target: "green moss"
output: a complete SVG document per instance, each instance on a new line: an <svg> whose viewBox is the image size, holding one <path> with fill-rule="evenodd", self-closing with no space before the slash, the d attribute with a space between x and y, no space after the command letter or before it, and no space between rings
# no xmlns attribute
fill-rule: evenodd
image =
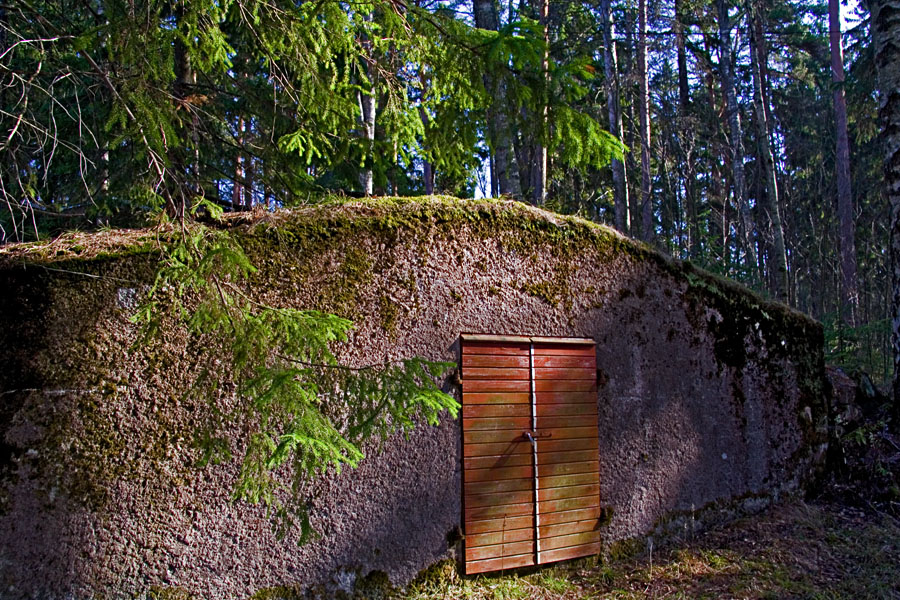
<svg viewBox="0 0 900 600"><path fill-rule="evenodd" d="M302 600L309 596L303 593L302 589L298 586L276 586L262 589L253 594L248 600Z"/></svg>
<svg viewBox="0 0 900 600"><path fill-rule="evenodd" d="M148 592L147 596L149 600L194 600L194 596L183 588L179 587L166 587L152 586Z"/></svg>
<svg viewBox="0 0 900 600"><path fill-rule="evenodd" d="M452 299L456 302L461 302L463 298L461 294L456 290L455 289L451 289L450 291L450 295Z"/></svg>
<svg viewBox="0 0 900 600"><path fill-rule="evenodd" d="M395 333L399 310L397 304L385 295L382 295L379 299L379 312L381 320L381 325L384 330L389 333Z"/></svg>
<svg viewBox="0 0 900 600"><path fill-rule="evenodd" d="M643 552L646 546L642 539L632 538L616 541L607 545L604 550L604 556L611 561L616 561L631 558Z"/></svg>

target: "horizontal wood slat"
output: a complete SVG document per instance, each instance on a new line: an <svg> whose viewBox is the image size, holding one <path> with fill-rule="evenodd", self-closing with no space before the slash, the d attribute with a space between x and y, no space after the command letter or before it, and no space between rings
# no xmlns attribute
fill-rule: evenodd
<svg viewBox="0 0 900 600"><path fill-rule="evenodd" d="M589 368L534 368L534 375L536 380L582 380L596 382L596 370Z"/></svg>
<svg viewBox="0 0 900 600"><path fill-rule="evenodd" d="M531 394L527 392L507 392L499 391L497 392L472 392L464 395L464 405L481 406L511 406L524 405L530 416L530 405L532 402Z"/></svg>
<svg viewBox="0 0 900 600"><path fill-rule="evenodd" d="M491 481L521 478L533 478L533 468L530 464L523 466L515 466L499 468L483 469L474 469L466 473L465 479L466 483L483 481Z"/></svg>
<svg viewBox="0 0 900 600"><path fill-rule="evenodd" d="M541 552L557 549L588 544L597 543L600 541L600 531L586 531L584 532L545 538L541 538L540 546Z"/></svg>
<svg viewBox="0 0 900 600"><path fill-rule="evenodd" d="M494 558L498 558L511 555L519 555L529 553L533 553L535 549L535 542L532 540L518 542L506 543L491 546L469 547L466 548L466 560L470 561Z"/></svg>
<svg viewBox="0 0 900 600"><path fill-rule="evenodd" d="M580 462L598 460L598 453L592 450L579 450L581 451L559 452L553 452L539 453L537 457L537 465L573 462Z"/></svg>
<svg viewBox="0 0 900 600"><path fill-rule="evenodd" d="M518 503L531 503L534 499L534 494L532 489L515 491L480 494L469 494L467 489L464 501L466 508L473 508L495 506ZM560 489L569 489L567 488L557 488Z"/></svg>
<svg viewBox="0 0 900 600"><path fill-rule="evenodd" d="M599 461L586 461L584 462L579 462L559 463L543 465L538 465L537 469L539 478L555 475L563 475L585 473L599 473Z"/></svg>
<svg viewBox="0 0 900 600"><path fill-rule="evenodd" d="M599 519L590 519L556 524L552 525L542 525L539 527L538 534L539 539L543 540L554 537L586 532L599 532ZM502 538L502 533L500 534L490 534ZM541 544L542 550L546 547ZM522 532L528 530L518 530Z"/></svg>
<svg viewBox="0 0 900 600"><path fill-rule="evenodd" d="M581 438L598 437L598 430L596 425L579 427L558 427L554 428L548 427L540 427L540 422L537 432L539 436L538 441L538 447L540 448L541 443L550 439L557 440L576 439Z"/></svg>
<svg viewBox="0 0 900 600"><path fill-rule="evenodd" d="M497 456L474 456L464 458L464 469L492 469L528 465L532 465L533 460L531 451Z"/></svg>
<svg viewBox="0 0 900 600"><path fill-rule="evenodd" d="M532 492L533 488L533 479L528 479L523 478L519 479L481 481L473 481L464 483L464 495L468 497L471 495L497 493L503 492L526 491Z"/></svg>
<svg viewBox="0 0 900 600"><path fill-rule="evenodd" d="M597 483L599 480L597 472L586 472L588 473L567 474L563 475L548 476L542 477L539 483L547 488L556 488L570 486L577 486Z"/></svg>
<svg viewBox="0 0 900 600"><path fill-rule="evenodd" d="M539 457L543 453L583 450L599 450L599 441L596 436L592 438L570 439L541 439L538 445L538 453Z"/></svg>
<svg viewBox="0 0 900 600"><path fill-rule="evenodd" d="M589 392L585 393L577 392L579 394L584 394L592 399L591 401L574 403L538 403L536 406L536 414L539 419L548 416L563 416L586 417L596 420L597 412L597 406L595 396Z"/></svg>
<svg viewBox="0 0 900 600"><path fill-rule="evenodd" d="M515 416L530 417L531 413L531 406L526 402L521 404L478 404L464 405L462 408L462 413L464 420L466 417L475 418L481 418Z"/></svg>
<svg viewBox="0 0 900 600"><path fill-rule="evenodd" d="M469 342L462 345L462 356L479 354L486 355L521 355L528 356L530 351L529 344L525 343L518 344L516 343L473 343Z"/></svg>
<svg viewBox="0 0 900 600"><path fill-rule="evenodd" d="M543 432L549 430L572 427L574 425L585 427L591 422L595 434L597 434L596 419L596 413L592 420L591 415L584 415L538 416L538 420L539 432Z"/></svg>
<svg viewBox="0 0 900 600"><path fill-rule="evenodd" d="M488 546L513 542L528 541L534 539L534 529L531 527L522 529L497 531L478 534L467 534L465 539L467 548L471 547ZM576 531L570 531L567 533L573 533Z"/></svg>
<svg viewBox="0 0 900 600"><path fill-rule="evenodd" d="M558 392L537 392L535 396L535 401L538 406L538 416L542 415L543 405L549 405L562 404L566 406L577 406L581 404L586 404L593 415L597 413L597 393L589 391L560 391Z"/></svg>
<svg viewBox="0 0 900 600"><path fill-rule="evenodd" d="M583 509L575 509L567 511L559 511L552 513L542 514L540 518L542 527L559 524L589 520L598 521L601 515L601 511L599 505Z"/></svg>
<svg viewBox="0 0 900 600"><path fill-rule="evenodd" d="M506 517L521 516L532 515L534 508L533 502L525 502L525 503L501 505L482 507L465 508L465 515L467 519L474 520L494 519ZM552 501L550 502L573 502L573 500L568 500Z"/></svg>
<svg viewBox="0 0 900 600"><path fill-rule="evenodd" d="M463 380L472 379L497 380L523 380L527 383L530 377L530 369L526 368L501 368L479 367L463 368Z"/></svg>
<svg viewBox="0 0 900 600"><path fill-rule="evenodd" d="M576 356L535 356L534 361L534 366L540 368L574 368L589 369L595 372L595 361L593 356L588 357Z"/></svg>
<svg viewBox="0 0 900 600"><path fill-rule="evenodd" d="M599 554L601 551L601 544L598 542L596 543L572 547L541 552L541 563L547 563L560 561L575 558Z"/></svg>
<svg viewBox="0 0 900 600"><path fill-rule="evenodd" d="M494 380L470 379L463 377L462 384L465 404L465 394L468 392L525 392L526 394L530 392L530 380Z"/></svg>
<svg viewBox="0 0 900 600"><path fill-rule="evenodd" d="M524 431L525 430L531 430L532 420L530 416L522 416L518 417L512 416L493 417L483 418L471 418L463 416L463 428L467 431L514 430Z"/></svg>
<svg viewBox="0 0 900 600"><path fill-rule="evenodd" d="M465 521L465 535L477 534L518 529L530 529L534 532L534 523L533 514L523 515L503 518L503 517L491 519Z"/></svg>
<svg viewBox="0 0 900 600"><path fill-rule="evenodd" d="M535 391L540 392L571 391L583 391L596 393L596 380L557 380L539 379L535 381ZM527 384L530 382L524 382Z"/></svg>
<svg viewBox="0 0 900 600"><path fill-rule="evenodd" d="M499 355L463 355L462 359L463 371L463 375L466 376L468 371L467 367L482 367L505 368L513 367L526 368L530 368L530 359L528 355L519 356ZM575 365L557 365L570 367ZM545 365L548 366L558 366L556 365Z"/></svg>
<svg viewBox="0 0 900 600"><path fill-rule="evenodd" d="M499 570L531 566L535 564L534 554L524 554L526 555L513 556L477 561L467 561L465 565L465 571L468 575Z"/></svg>
<svg viewBox="0 0 900 600"><path fill-rule="evenodd" d="M502 456L512 454L526 453L531 454L531 446L525 439L520 441L493 443L474 443L464 444L463 449L463 453L464 457L490 456ZM560 440L554 443L563 444L571 440ZM595 439L594 443L596 448L597 442Z"/></svg>
<svg viewBox="0 0 900 600"><path fill-rule="evenodd" d="M520 441L528 443L523 435L523 429L509 429L507 430L489 430L465 431L463 435L464 444L486 444L511 443ZM571 437L586 437L583 435L577 436L571 432L559 434L562 435L568 435ZM562 432L564 430L553 430Z"/></svg>
<svg viewBox="0 0 900 600"><path fill-rule="evenodd" d="M598 505L598 498L594 496L584 496L586 497L569 498L558 500L538 501L538 509L543 523L544 513L550 513L566 511L585 508L590 508ZM474 509L477 510L490 510L488 509Z"/></svg>
<svg viewBox="0 0 900 600"><path fill-rule="evenodd" d="M596 353L596 349L594 345L566 346L542 346L535 346L535 356L578 356L595 357Z"/></svg>
<svg viewBox="0 0 900 600"><path fill-rule="evenodd" d="M599 500L599 484L593 483L586 485L575 485L555 487L550 487L538 490L538 501L563 499L566 498L586 496L596 496Z"/></svg>

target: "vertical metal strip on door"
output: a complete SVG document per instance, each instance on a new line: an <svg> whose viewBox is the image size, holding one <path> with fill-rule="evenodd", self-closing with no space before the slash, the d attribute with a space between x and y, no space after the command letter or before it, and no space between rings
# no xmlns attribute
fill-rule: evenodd
<svg viewBox="0 0 900 600"><path fill-rule="evenodd" d="M462 340L463 485L464 495L465 569L468 574L546 563L600 552L598 522L600 518L595 355L593 340L502 336L463 335Z"/></svg>
<svg viewBox="0 0 900 600"><path fill-rule="evenodd" d="M470 336L474 339L463 339L462 344L463 494L465 546L465 571L470 574L531 565L535 564L534 479L534 461L531 445L522 434L532 428L531 383L528 338L492 338L487 341L478 341L478 336Z"/></svg>

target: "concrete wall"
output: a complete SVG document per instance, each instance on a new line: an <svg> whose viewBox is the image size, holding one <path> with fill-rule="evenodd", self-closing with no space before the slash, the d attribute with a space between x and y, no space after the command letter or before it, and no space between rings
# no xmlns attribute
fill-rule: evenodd
<svg viewBox="0 0 900 600"><path fill-rule="evenodd" d="M810 319L619 237L611 230L514 204L433 199L312 209L230 223L259 268L250 293L274 305L331 310L354 319L358 327L338 354L352 365L410 356L456 360L460 332L591 337L598 341L601 501L613 511L603 537L609 544L651 533L685 534L696 525L801 489L818 468L824 449L826 419L821 327ZM277 541L261 508L230 502L236 463L197 468L192 435L207 406L183 393L201 367L217 359L207 346L178 327L167 331L166 344L130 350L138 330L127 320L155 267L156 256L140 233L68 237L48 246L6 248L0 256L0 428L0 596L7 598L127 598L155 592L209 598L288 597L310 587L351 589L358 577L385 575L401 586L433 562L453 556L460 516L460 430L454 420L392 438L355 469L312 482L305 491L318 538L299 548L293 539ZM223 400L234 402L230 389L222 389ZM458 397L458 384L445 382ZM239 444L244 431L230 434Z"/></svg>

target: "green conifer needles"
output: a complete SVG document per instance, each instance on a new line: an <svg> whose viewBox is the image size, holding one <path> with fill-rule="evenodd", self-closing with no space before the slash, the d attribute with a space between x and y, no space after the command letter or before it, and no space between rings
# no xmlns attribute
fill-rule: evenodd
<svg viewBox="0 0 900 600"><path fill-rule="evenodd" d="M310 482L333 467L338 473L345 464L355 468L364 457L363 447L371 437L381 442L396 432L407 433L420 422L437 425L444 410L455 419L459 406L454 398L441 390L437 382L454 364L415 358L362 367L341 365L331 349L334 344L346 341L352 322L324 312L271 306L258 302L247 291L248 278L256 271L233 234L194 224L163 250L163 264L146 300L132 320L144 326L143 344L161 340L162 322L181 322L191 335L189 343L214 350L219 362L200 366L189 392L209 408L207 417L194 433L201 455L200 466L231 459L233 453L225 431L243 427L245 432L243 459L232 498L266 506L278 536L283 536L299 521L301 543L312 533L308 512ZM236 402L222 393L236 383Z"/></svg>

